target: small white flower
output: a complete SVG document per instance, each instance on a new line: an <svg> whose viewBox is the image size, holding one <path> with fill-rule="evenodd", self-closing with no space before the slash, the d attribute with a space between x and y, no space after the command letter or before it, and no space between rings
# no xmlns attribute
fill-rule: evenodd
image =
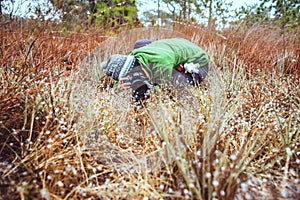
<svg viewBox="0 0 300 200"><path fill-rule="evenodd" d="M222 155L222 152L218 150L216 150L215 153L217 157L218 157Z"/></svg>
<svg viewBox="0 0 300 200"><path fill-rule="evenodd" d="M287 146L286 151L288 155L288 156L292 156L292 152L290 148L288 147Z"/></svg>
<svg viewBox="0 0 300 200"><path fill-rule="evenodd" d="M63 187L64 185L62 181L58 181L57 184L59 187Z"/></svg>
<svg viewBox="0 0 300 200"><path fill-rule="evenodd" d="M211 177L211 173L208 172L205 174L206 178L210 178Z"/></svg>
<svg viewBox="0 0 300 200"><path fill-rule="evenodd" d="M220 193L221 196L225 196L225 191L223 190L221 190Z"/></svg>
<svg viewBox="0 0 300 200"><path fill-rule="evenodd" d="M77 175L77 170L73 167L72 166L72 171L74 175ZM94 168L93 167L93 169L94 169Z"/></svg>
<svg viewBox="0 0 300 200"><path fill-rule="evenodd" d="M160 185L160 190L162 191L163 190L165 186L163 185L164 184Z"/></svg>
<svg viewBox="0 0 300 200"><path fill-rule="evenodd" d="M97 170L99 171L102 171L103 167L102 169L102 166L98 165L100 166L97 166Z"/></svg>
<svg viewBox="0 0 300 200"><path fill-rule="evenodd" d="M47 200L51 199L50 196L50 195L47 189L45 188L44 188L40 190L40 193L43 198Z"/></svg>
<svg viewBox="0 0 300 200"><path fill-rule="evenodd" d="M248 189L248 184L246 183L241 183L241 188L243 192L246 192Z"/></svg>
<svg viewBox="0 0 300 200"><path fill-rule="evenodd" d="M22 184L22 186L27 186L29 184L25 181L23 181Z"/></svg>
<svg viewBox="0 0 300 200"><path fill-rule="evenodd" d="M290 174L294 176L298 175L297 174L295 170L294 169L290 169Z"/></svg>
<svg viewBox="0 0 300 200"><path fill-rule="evenodd" d="M287 198L288 196L288 192L284 187L281 192L281 193L284 198Z"/></svg>
<svg viewBox="0 0 300 200"><path fill-rule="evenodd" d="M146 189L150 189L152 187L147 183L146 182L145 187Z"/></svg>
<svg viewBox="0 0 300 200"><path fill-rule="evenodd" d="M278 153L279 151L279 149L278 148L274 148L273 151L273 152Z"/></svg>
<svg viewBox="0 0 300 200"><path fill-rule="evenodd" d="M15 135L19 133L14 129L11 130L13 130L13 134L15 134Z"/></svg>
<svg viewBox="0 0 300 200"><path fill-rule="evenodd" d="M253 199L251 195L248 193L247 192L245 198L248 200L249 198L249 200Z"/></svg>
<svg viewBox="0 0 300 200"><path fill-rule="evenodd" d="M213 186L218 187L219 186L219 182L216 180L215 180L212 182Z"/></svg>
<svg viewBox="0 0 300 200"><path fill-rule="evenodd" d="M107 178L105 181L105 183L106 185L110 183L110 179Z"/></svg>
<svg viewBox="0 0 300 200"><path fill-rule="evenodd" d="M232 154L230 157L231 160L234 161L238 158L237 157L235 154Z"/></svg>
<svg viewBox="0 0 300 200"><path fill-rule="evenodd" d="M184 189L184 194L188 194L190 192L186 189Z"/></svg>

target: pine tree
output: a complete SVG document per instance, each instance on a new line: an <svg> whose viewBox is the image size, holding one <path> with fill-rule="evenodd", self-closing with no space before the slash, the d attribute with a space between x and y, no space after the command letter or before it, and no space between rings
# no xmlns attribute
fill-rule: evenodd
<svg viewBox="0 0 300 200"><path fill-rule="evenodd" d="M185 22L196 21L193 19L198 18L203 24L206 20L208 28L212 29L216 28L218 24L215 23L220 20L223 24L227 23L226 16L229 12L228 8L231 4L232 3L228 3L224 0L187 0L183 1L177 0L163 0L167 5L173 16L178 16L180 22L181 21ZM176 13L177 10L177 15Z"/></svg>
<svg viewBox="0 0 300 200"><path fill-rule="evenodd" d="M125 26L131 28L138 24L139 24L137 13L137 9L136 5L135 0L108 0L104 1L98 1L96 5L97 12L96 17L96 19L97 25L101 26L105 28L110 27L120 28L121 26Z"/></svg>
<svg viewBox="0 0 300 200"><path fill-rule="evenodd" d="M260 0L260 4L254 5L248 8L243 7L238 11L236 13L240 20L244 20L247 24L251 24L259 22L265 22L272 23L280 27L284 31L289 31L294 30L300 26L300 0Z"/></svg>

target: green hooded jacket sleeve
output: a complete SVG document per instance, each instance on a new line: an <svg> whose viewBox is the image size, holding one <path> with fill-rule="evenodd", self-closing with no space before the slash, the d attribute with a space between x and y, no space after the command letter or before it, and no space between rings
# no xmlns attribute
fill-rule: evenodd
<svg viewBox="0 0 300 200"><path fill-rule="evenodd" d="M174 38L170 39L167 39L155 41L148 45L134 50L132 52L130 55L134 55L144 66L148 72L153 83L162 84L171 81L172 77L172 72L174 68L181 64L194 62L195 63L199 63L200 67L202 67L208 64L208 56L205 51L195 44L185 39L181 38Z"/></svg>

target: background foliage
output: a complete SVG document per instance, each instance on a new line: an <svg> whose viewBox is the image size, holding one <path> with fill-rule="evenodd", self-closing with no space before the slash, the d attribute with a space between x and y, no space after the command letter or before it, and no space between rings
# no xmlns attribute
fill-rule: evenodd
<svg viewBox="0 0 300 200"><path fill-rule="evenodd" d="M175 22L180 23L193 23L202 24L210 29L218 29L223 28L234 22L236 23L245 22L250 25L259 22L271 23L286 31L292 31L298 28L300 23L300 3L296 0L259 0L257 4L246 6L232 10L231 7L234 1L224 0L186 0L182 1L172 0L157 0L157 9L144 9L149 7L150 3L142 0L104 0L100 1L88 0L46 0L42 1L32 0L22 0L23 5L28 5L26 9L13 0L0 0L0 13L2 22L6 18L14 18L18 12L23 14L30 13L30 16L34 16L43 20L55 20L63 23L66 28L77 27L85 28L90 27L100 27L104 28L113 27L117 29L121 26L125 26L130 28L142 25L138 15L138 10L143 10L145 22L152 24L165 25L169 26Z"/></svg>

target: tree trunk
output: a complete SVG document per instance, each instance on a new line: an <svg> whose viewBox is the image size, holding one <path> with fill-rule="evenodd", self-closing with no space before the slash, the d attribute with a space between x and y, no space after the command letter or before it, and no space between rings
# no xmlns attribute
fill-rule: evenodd
<svg viewBox="0 0 300 200"><path fill-rule="evenodd" d="M158 4L156 5L158 5L157 9L158 7L157 14L157 25L160 26L161 25L161 21L160 16L161 18L160 9L160 0L158 0Z"/></svg>
<svg viewBox="0 0 300 200"><path fill-rule="evenodd" d="M213 0L210 0L209 3L209 13L208 22L208 26L209 30L211 30L213 25L212 22L213 24L212 16L213 4Z"/></svg>
<svg viewBox="0 0 300 200"><path fill-rule="evenodd" d="M90 20L90 25L93 25L95 23L96 17L95 15L97 11L96 6L95 0L89 0L89 4L91 13Z"/></svg>
<svg viewBox="0 0 300 200"><path fill-rule="evenodd" d="M108 4L109 2L109 15L110 19L113 19L112 27L116 26L115 25L114 18L111 8L112 9L114 4L113 0L109 0Z"/></svg>
<svg viewBox="0 0 300 200"><path fill-rule="evenodd" d="M187 1L185 0L183 2L183 7L182 5L183 9L183 19L185 22L187 17L186 16L187 5Z"/></svg>
<svg viewBox="0 0 300 200"><path fill-rule="evenodd" d="M191 2L192 1L188 0L188 19L189 23L191 20L191 11L192 13L191 8Z"/></svg>
<svg viewBox="0 0 300 200"><path fill-rule="evenodd" d="M2 21L2 0L0 0L0 24Z"/></svg>

